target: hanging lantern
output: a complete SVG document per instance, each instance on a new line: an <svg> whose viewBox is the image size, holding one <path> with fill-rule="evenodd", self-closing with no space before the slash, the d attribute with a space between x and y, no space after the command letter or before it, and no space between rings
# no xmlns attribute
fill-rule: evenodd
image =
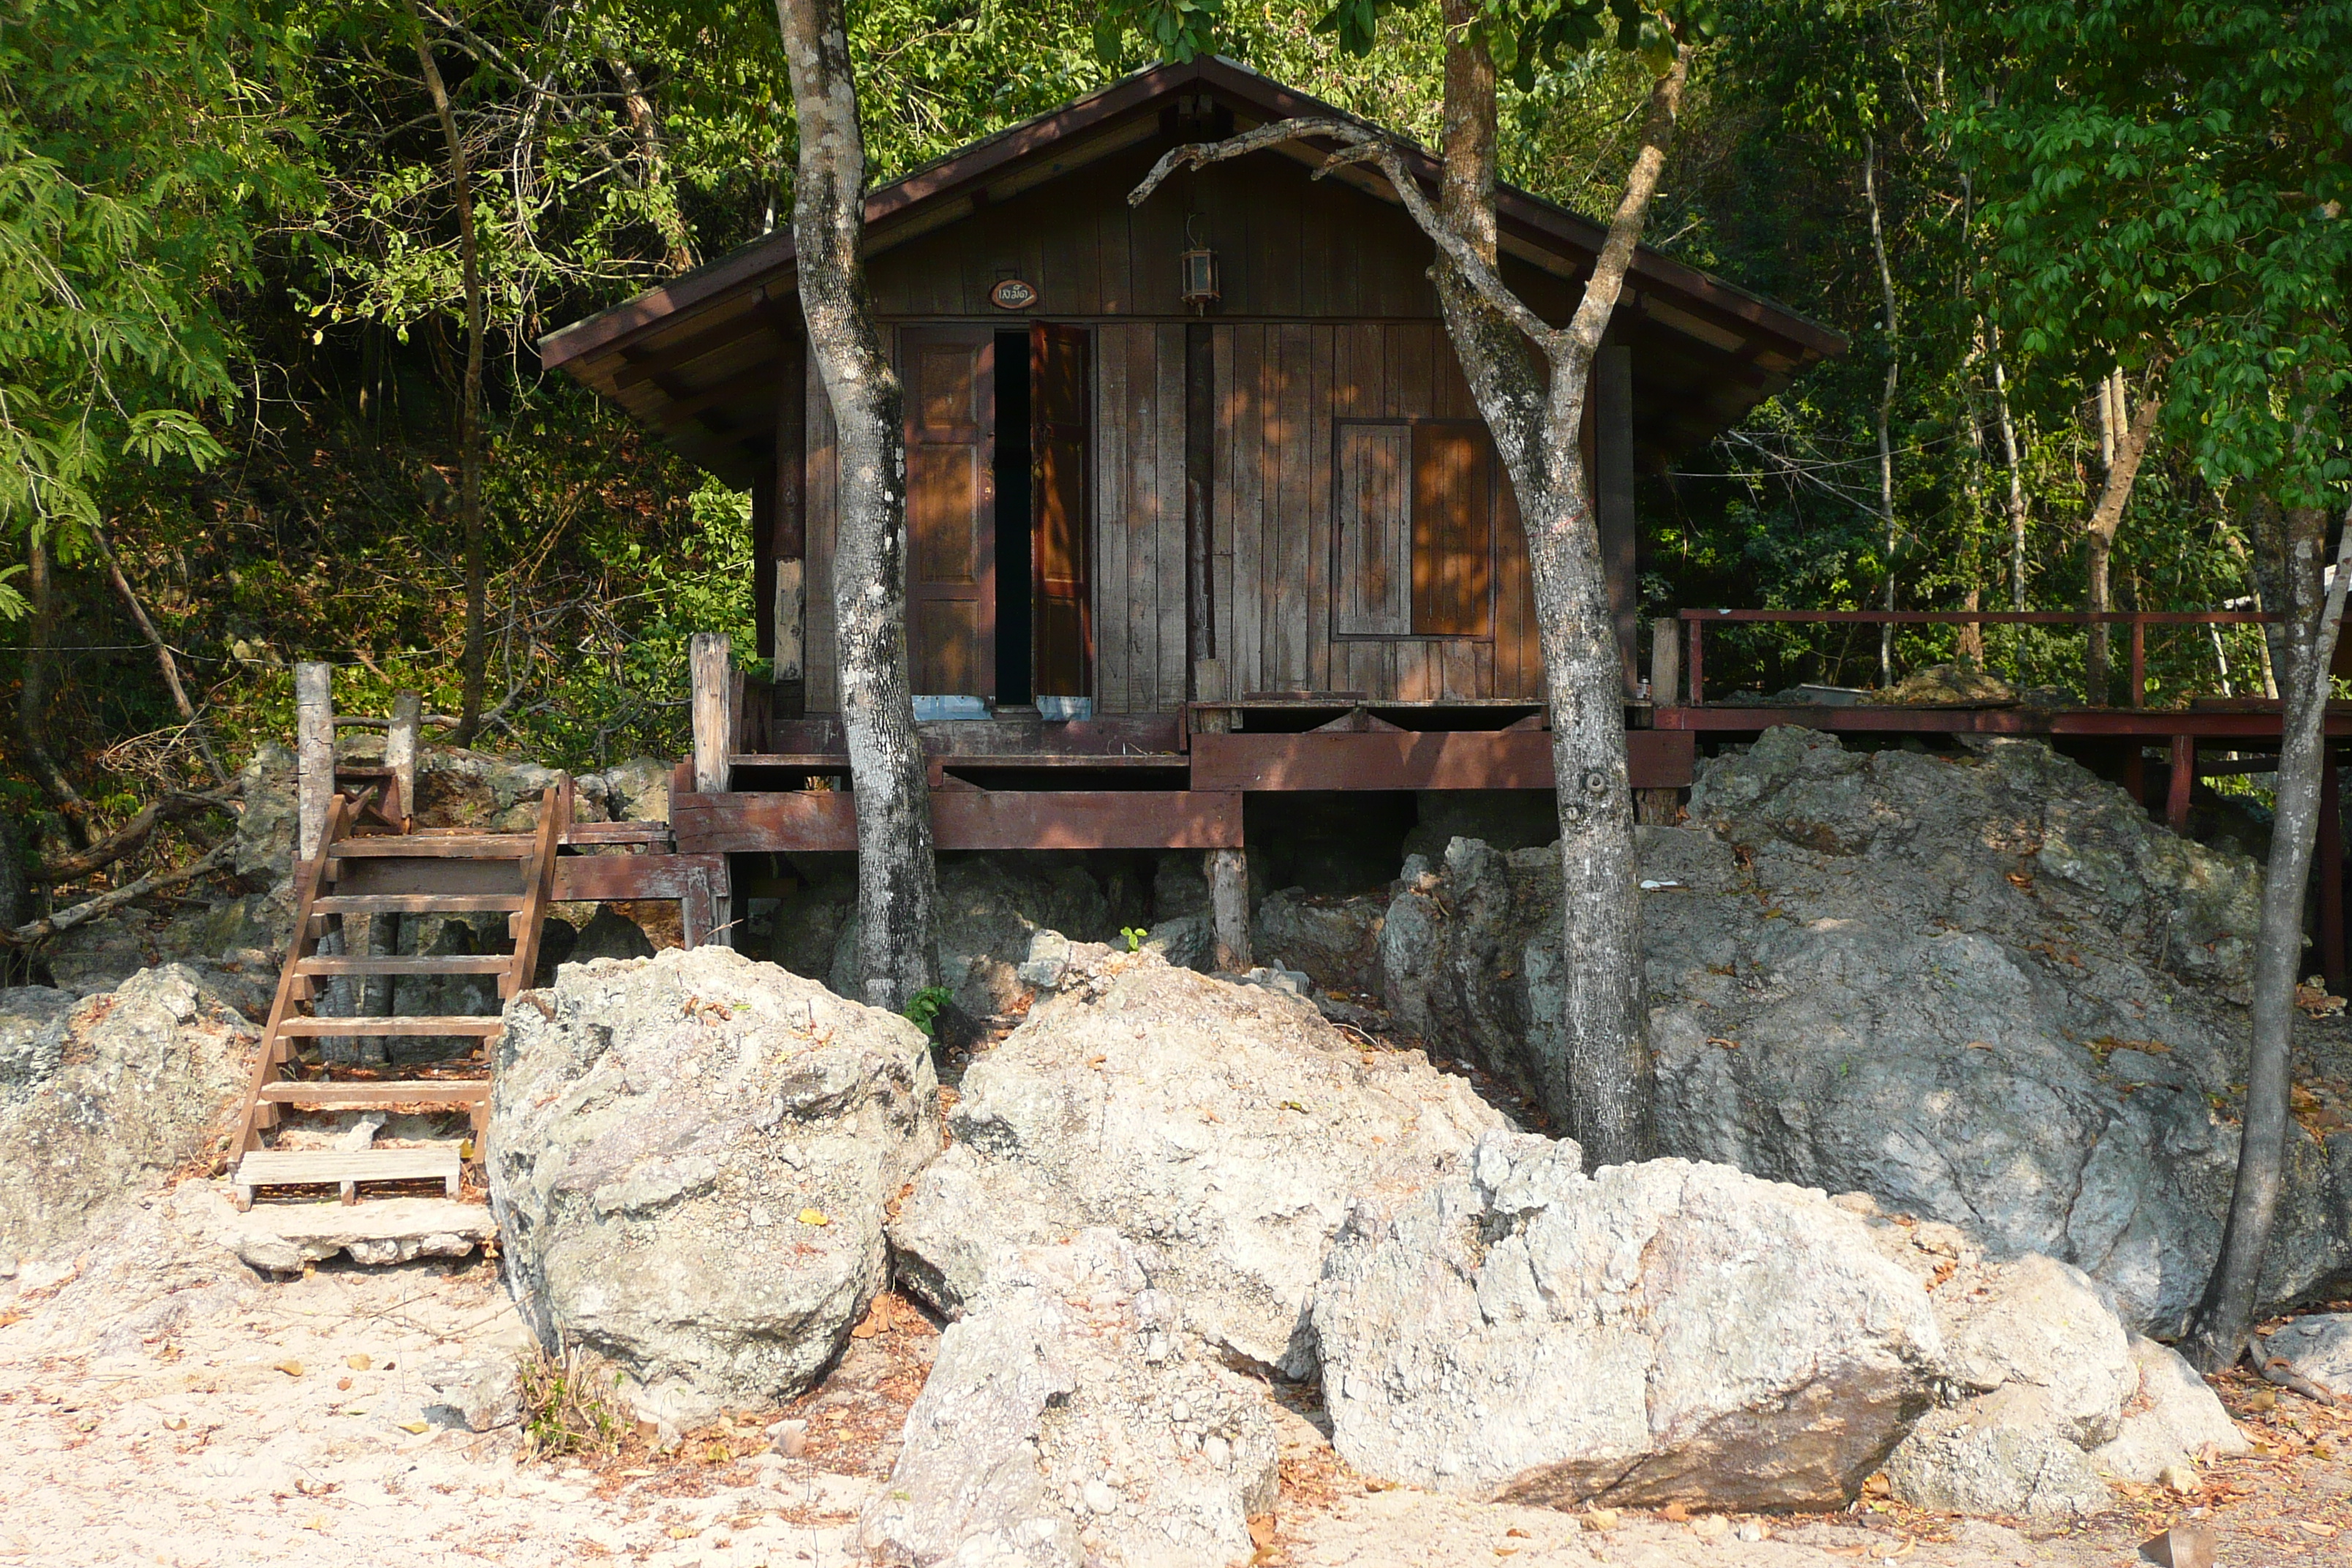
<svg viewBox="0 0 2352 1568"><path fill-rule="evenodd" d="M1187 236L1191 247L1181 253L1181 299L1199 313L1205 313L1208 306L1220 299L1217 261L1214 251L1200 243L1192 229L1194 218L1187 217Z"/></svg>

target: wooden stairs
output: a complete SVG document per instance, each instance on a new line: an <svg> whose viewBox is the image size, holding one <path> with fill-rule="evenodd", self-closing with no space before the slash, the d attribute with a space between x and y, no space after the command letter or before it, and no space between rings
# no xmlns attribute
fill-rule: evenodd
<svg viewBox="0 0 2352 1568"><path fill-rule="evenodd" d="M503 834L456 830L368 834L362 826L371 791L332 796L317 855L299 868L294 933L270 1013L245 1110L233 1179L237 1208L249 1208L256 1189L329 1185L351 1204L363 1184L439 1181L448 1197L458 1196L467 1147L454 1139L422 1146L310 1148L271 1147L289 1113L302 1110L467 1111L477 1142L488 1121L491 1053L504 1026L498 1014L422 1016L325 1015L316 1010L322 994L339 990L365 995L371 980L461 975L495 976L500 1005L530 986L572 805L568 780L545 791L535 832ZM337 952L346 916L408 916L505 912L513 942L510 953L411 955ZM456 1038L472 1042L466 1055L395 1075L393 1069L329 1065L326 1051L304 1048L327 1038Z"/></svg>

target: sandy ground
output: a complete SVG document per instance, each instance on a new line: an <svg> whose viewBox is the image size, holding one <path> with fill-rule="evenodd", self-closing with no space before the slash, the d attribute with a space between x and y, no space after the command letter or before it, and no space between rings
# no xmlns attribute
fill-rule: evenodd
<svg viewBox="0 0 2352 1568"><path fill-rule="evenodd" d="M659 1436L631 1432L617 1453L595 1458L528 1456L516 1430L471 1435L415 1376L433 1361L518 1353L529 1342L490 1262L423 1263L374 1271L331 1266L282 1283L261 1279L206 1239L229 1212L210 1183L192 1182L99 1226L79 1257L32 1263L0 1287L0 1561L219 1565L402 1560L516 1564L618 1562L689 1568L856 1563L855 1515L889 1472L898 1425L929 1365L937 1327L893 1297L825 1384L784 1411L748 1412L653 1451ZM1606 1529L1588 1519L1370 1486L1338 1463L1297 1390L1276 1408L1286 1436L1282 1508L1258 1564L1417 1568L1696 1568L1712 1563L1790 1568L1901 1561L1907 1568L2126 1564L2158 1529L2193 1517L2220 1527L2222 1564L2352 1563L2352 1411L2330 1412L2236 1378L2223 1396L2269 1452L2213 1467L2199 1494L2136 1493L2116 1514L2062 1536L1866 1503L1833 1520L1622 1518ZM763 1428L781 1413L809 1420L808 1453L788 1460L768 1447Z"/></svg>

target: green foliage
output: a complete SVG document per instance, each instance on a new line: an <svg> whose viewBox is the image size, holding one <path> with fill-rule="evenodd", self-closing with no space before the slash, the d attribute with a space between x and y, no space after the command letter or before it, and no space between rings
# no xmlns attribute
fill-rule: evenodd
<svg viewBox="0 0 2352 1568"><path fill-rule="evenodd" d="M518 1364L523 1438L529 1454L544 1458L574 1457L606 1458L617 1452L629 1427L614 1404L613 1390L619 1386L620 1375L599 1376L594 1361L574 1349L559 1357L541 1352L523 1356Z"/></svg>
<svg viewBox="0 0 2352 1568"><path fill-rule="evenodd" d="M1142 942L1150 934L1148 927L1121 927L1120 934L1127 943L1128 951L1131 952L1139 951Z"/></svg>
<svg viewBox="0 0 2352 1568"><path fill-rule="evenodd" d="M2352 163L2345 154L2352 132L2352 5L2195 0L2049 0L1986 13L1978 41L1986 97L1953 118L1957 136L1990 196L1984 216L2024 351L2084 365L2165 363L2169 431L2188 447L2208 483L2254 482L2288 505L2323 505L2352 479L2345 441L2352 369L2345 298L2352 280Z"/></svg>
<svg viewBox="0 0 2352 1568"><path fill-rule="evenodd" d="M236 336L218 292L253 280L258 228L310 188L299 153L299 122L283 79L289 37L284 19L269 5L159 0L9 0L0 7L0 530L39 530L68 561L100 517L101 489L119 458L209 465L224 449L203 416L234 396ZM0 599L0 617L22 612L14 595Z"/></svg>
<svg viewBox="0 0 2352 1568"><path fill-rule="evenodd" d="M919 989L908 1001L902 1014L928 1037L935 1037L937 1019L940 1014L953 999L952 990L943 984Z"/></svg>

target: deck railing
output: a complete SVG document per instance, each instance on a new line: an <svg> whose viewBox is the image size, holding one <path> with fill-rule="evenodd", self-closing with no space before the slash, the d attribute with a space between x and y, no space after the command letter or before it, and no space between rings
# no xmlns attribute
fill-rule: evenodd
<svg viewBox="0 0 2352 1568"><path fill-rule="evenodd" d="M1770 624L1818 624L1874 626L1962 626L1969 625L2125 626L2130 630L2129 677L2132 708L2146 706L2147 629L2150 626L2261 625L2279 620L2273 612L2210 611L2025 612L2016 611L1851 611L1764 609L1683 609L1676 618L1684 625L1688 701L1693 707L1704 704L1704 635L1707 625ZM1669 653L1668 660L1660 660L1654 646L1653 685L1660 702L1671 701L1679 681L1668 671L1675 640L1668 635L1657 639ZM1661 619L1655 629L1670 634L1671 621Z"/></svg>

